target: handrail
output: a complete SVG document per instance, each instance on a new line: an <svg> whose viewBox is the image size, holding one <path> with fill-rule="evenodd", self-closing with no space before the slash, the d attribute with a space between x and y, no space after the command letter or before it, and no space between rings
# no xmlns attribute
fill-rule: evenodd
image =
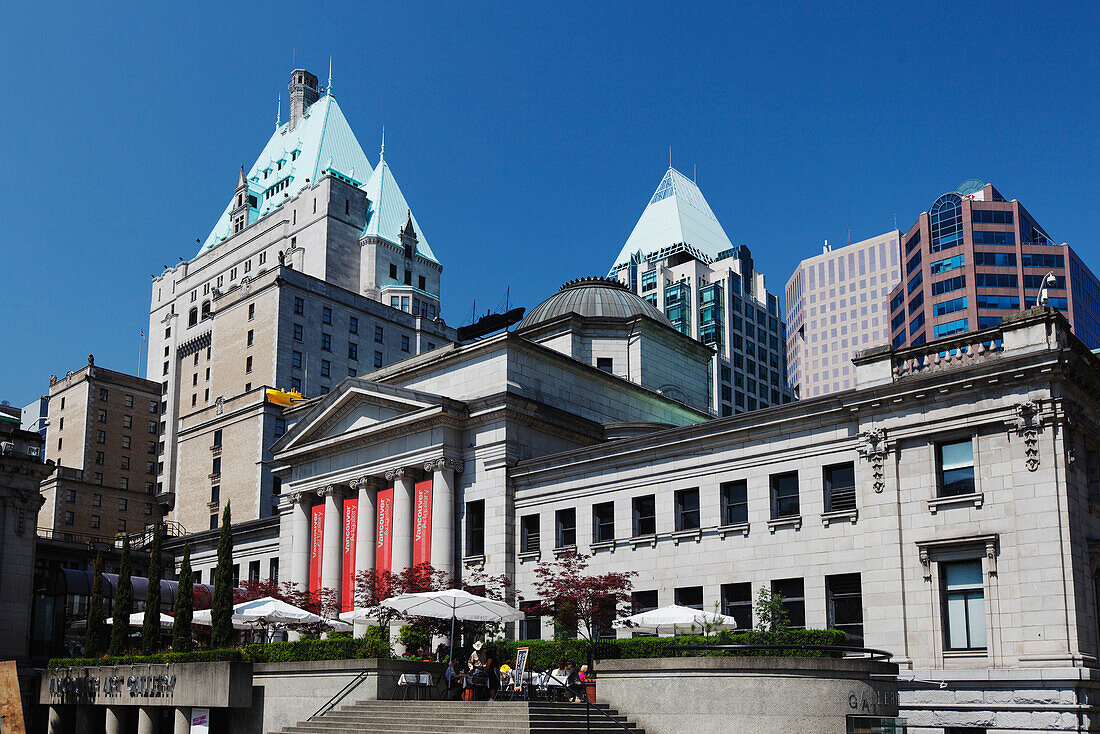
<svg viewBox="0 0 1100 734"><path fill-rule="evenodd" d="M681 650L689 651L758 650L799 650L825 652L837 652L849 655L859 655L873 661L889 661L892 657L892 653L879 649L857 647L797 644L776 644L730 645L669 645L665 647L666 652L672 650L672 657L678 657Z"/></svg>
<svg viewBox="0 0 1100 734"><path fill-rule="evenodd" d="M359 674L342 689L331 697L326 703L313 714L307 718L307 722L326 714L341 701L368 676L368 671L360 671Z"/></svg>
<svg viewBox="0 0 1100 734"><path fill-rule="evenodd" d="M606 719L616 725L628 734L637 734L624 724L613 717L605 711L596 706L588 699L586 691L574 691L568 687L565 683L551 673L546 673L547 677L559 683L564 688L571 691L579 696L586 706L586 730L590 734L591 730L591 711L595 710Z"/></svg>

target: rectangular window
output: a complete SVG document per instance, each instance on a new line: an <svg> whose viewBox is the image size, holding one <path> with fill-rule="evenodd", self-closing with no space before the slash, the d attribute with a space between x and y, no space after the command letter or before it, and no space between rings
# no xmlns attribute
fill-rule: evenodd
<svg viewBox="0 0 1100 734"><path fill-rule="evenodd" d="M107 410L98 410L98 422L103 423L107 422Z"/></svg>
<svg viewBox="0 0 1100 734"><path fill-rule="evenodd" d="M980 560L940 563L944 589L944 624L947 648L953 650L984 649L986 645L983 572Z"/></svg>
<svg viewBox="0 0 1100 734"><path fill-rule="evenodd" d="M1064 259L1063 255L1050 254L1046 253L1024 253L1022 256L1022 265L1025 267L1032 267L1048 269L1060 269L1064 268Z"/></svg>
<svg viewBox="0 0 1100 734"><path fill-rule="evenodd" d="M357 343L349 342L348 347L348 359L353 361L357 361L357 348L358 350Z"/></svg>
<svg viewBox="0 0 1100 734"><path fill-rule="evenodd" d="M675 529L678 531L699 529L700 525L699 490L695 488L676 491L674 496L675 510Z"/></svg>
<svg viewBox="0 0 1100 734"><path fill-rule="evenodd" d="M922 283L923 277L923 272L918 272L913 278L909 280L907 287L907 293L912 294L917 287Z"/></svg>
<svg viewBox="0 0 1100 734"><path fill-rule="evenodd" d="M1012 211L980 209L972 209L972 223L997 224L1014 224L1014 216Z"/></svg>
<svg viewBox="0 0 1100 734"><path fill-rule="evenodd" d="M721 585L721 603L722 613L737 620L735 630L742 631L751 630L753 625L752 610L753 604L751 583L732 583Z"/></svg>
<svg viewBox="0 0 1100 734"><path fill-rule="evenodd" d="M302 365L302 360L303 356L302 352L296 351L292 351L292 367L301 369Z"/></svg>
<svg viewBox="0 0 1100 734"><path fill-rule="evenodd" d="M120 498L118 502L118 509L120 512L124 512L128 510L128 500L124 498Z"/></svg>
<svg viewBox="0 0 1100 734"><path fill-rule="evenodd" d="M410 339L408 335L401 335L401 351L405 353L410 353Z"/></svg>
<svg viewBox="0 0 1100 734"><path fill-rule="evenodd" d="M1035 274L1025 274L1023 277L1024 288L1028 290L1036 290L1043 287L1045 275ZM1056 275L1053 283L1050 287L1054 289L1065 290L1065 276L1061 275Z"/></svg>
<svg viewBox="0 0 1100 734"><path fill-rule="evenodd" d="M971 438L959 441L940 443L936 445L936 456L939 487L939 497L945 497L975 493L975 478L973 454L973 446Z"/></svg>
<svg viewBox="0 0 1100 734"><path fill-rule="evenodd" d="M246 340L246 345L250 347L254 345L254 330L249 329L247 333Z"/></svg>
<svg viewBox="0 0 1100 734"><path fill-rule="evenodd" d="M376 351L374 354L373 364L375 368L380 368L383 364L383 356L382 352Z"/></svg>
<svg viewBox="0 0 1100 734"><path fill-rule="evenodd" d="M739 480L735 481L722 483L720 489L720 500L721 524L725 526L744 524L748 522L747 507L747 480Z"/></svg>
<svg viewBox="0 0 1100 734"><path fill-rule="evenodd" d="M210 515L209 522L209 529L214 530L218 528L219 516L217 512L215 512ZM198 577L195 578L198 579Z"/></svg>
<svg viewBox="0 0 1100 734"><path fill-rule="evenodd" d="M952 270L960 268L965 265L965 254L959 254L952 257L939 260L930 264L930 275L937 275L948 272Z"/></svg>
<svg viewBox="0 0 1100 734"><path fill-rule="evenodd" d="M979 293L976 298L976 303L978 308L986 309L1007 310L1015 310L1019 309L1019 296L998 295Z"/></svg>
<svg viewBox="0 0 1100 734"><path fill-rule="evenodd" d="M844 645L862 647L864 643L862 598L860 573L825 576L827 625L828 629L837 629L845 632L847 636Z"/></svg>
<svg viewBox="0 0 1100 734"><path fill-rule="evenodd" d="M933 314L935 318L967 309L967 296L962 296L953 299L933 304Z"/></svg>
<svg viewBox="0 0 1100 734"><path fill-rule="evenodd" d="M776 519L799 516L800 512L798 484L798 476L797 471L771 475L770 482L772 501L772 519Z"/></svg>
<svg viewBox="0 0 1100 734"><path fill-rule="evenodd" d="M294 314L299 315L304 315L304 302L303 298L299 297L294 297Z"/></svg>
<svg viewBox="0 0 1100 734"><path fill-rule="evenodd" d="M104 465L105 461L105 457L104 452L98 450L95 454L95 465Z"/></svg>
<svg viewBox="0 0 1100 734"><path fill-rule="evenodd" d="M614 502L606 502L594 505L592 509L593 517L593 542L599 543L613 541L615 537L614 526Z"/></svg>
<svg viewBox="0 0 1100 734"><path fill-rule="evenodd" d="M377 343L384 343L384 330L382 326L377 326L376 324L374 335L374 341Z"/></svg>
<svg viewBox="0 0 1100 734"><path fill-rule="evenodd" d="M357 317L349 317L349 333L354 334L358 334L358 321Z"/></svg>
<svg viewBox="0 0 1100 734"><path fill-rule="evenodd" d="M99 430L101 431L97 431L97 443L101 444L105 444L105 437L106 439L105 431Z"/></svg>
<svg viewBox="0 0 1100 734"><path fill-rule="evenodd" d="M211 473L216 475L220 475L221 463L221 457L216 457L212 459L212 469Z"/></svg>
<svg viewBox="0 0 1100 734"><path fill-rule="evenodd" d="M655 499L654 495L634 497L632 501L633 537L652 535L656 534Z"/></svg>
<svg viewBox="0 0 1100 734"><path fill-rule="evenodd" d="M279 581L279 558L276 557L269 560L269 580L275 582Z"/></svg>
<svg viewBox="0 0 1100 734"><path fill-rule="evenodd" d="M1012 231L1002 232L975 230L973 233L973 245L1015 245L1015 235Z"/></svg>
<svg viewBox="0 0 1100 734"><path fill-rule="evenodd" d="M100 528L101 520L101 516L92 514L91 519L91 526L94 530ZM70 522L66 524L71 524Z"/></svg>
<svg viewBox="0 0 1100 734"><path fill-rule="evenodd" d="M275 418L274 425L274 435L279 436L283 435L286 431L286 422L285 418Z"/></svg>
<svg viewBox="0 0 1100 734"><path fill-rule="evenodd" d="M322 377L330 377L330 362L327 360L321 360L321 368L320 372Z"/></svg>
<svg viewBox="0 0 1100 734"><path fill-rule="evenodd" d="M964 288L966 284L966 275L960 275L940 281L933 282L931 285L931 292L933 296L939 295Z"/></svg>
<svg viewBox="0 0 1100 734"><path fill-rule="evenodd" d="M536 514L523 516L521 519L521 530L520 545L521 553L538 553L540 550L540 515Z"/></svg>
<svg viewBox="0 0 1100 734"><path fill-rule="evenodd" d="M854 464L850 462L823 467L823 473L825 493L825 504L826 512L848 511L856 509L856 496Z"/></svg>
<svg viewBox="0 0 1100 734"><path fill-rule="evenodd" d="M212 485L210 493L210 503L218 503L220 499L220 485Z"/></svg>
<svg viewBox="0 0 1100 734"><path fill-rule="evenodd" d="M246 361L245 370L246 374L252 372L253 362L253 356L247 356Z"/></svg>
<svg viewBox="0 0 1100 734"><path fill-rule="evenodd" d="M326 333L322 333L321 338L321 350L327 352L331 352L331 335Z"/></svg>
<svg viewBox="0 0 1100 734"><path fill-rule="evenodd" d="M537 607L538 602L519 602L519 608L525 615L523 619L519 621L517 638L521 640L537 640L541 639L541 618L531 610Z"/></svg>
<svg viewBox="0 0 1100 734"><path fill-rule="evenodd" d="M466 502L466 557L479 557L484 555L485 515L485 500L479 500Z"/></svg>
<svg viewBox="0 0 1100 734"><path fill-rule="evenodd" d="M123 427L128 429L132 428L132 424L133 418L131 415L125 415L123 419Z"/></svg>
<svg viewBox="0 0 1100 734"><path fill-rule="evenodd" d="M74 524L74 513L70 511L64 513L64 523L70 526Z"/></svg>
<svg viewBox="0 0 1100 734"><path fill-rule="evenodd" d="M633 614L654 610L659 607L659 596L657 590L647 590L645 591L635 591L631 593L632 609Z"/></svg>
<svg viewBox="0 0 1100 734"><path fill-rule="evenodd" d="M102 495L98 494L93 494L92 505L97 507L101 506L102 502Z"/></svg>
<svg viewBox="0 0 1100 734"><path fill-rule="evenodd" d="M248 580L254 582L260 579L260 560L256 560L249 563Z"/></svg>
<svg viewBox="0 0 1100 734"><path fill-rule="evenodd" d="M703 589L700 585L693 587L683 587L674 589L674 602L676 605L701 610L703 609Z"/></svg>
<svg viewBox="0 0 1100 734"><path fill-rule="evenodd" d="M1007 288L1018 288L1018 282L1017 275L1014 273L975 273L976 287Z"/></svg>
<svg viewBox="0 0 1100 734"><path fill-rule="evenodd" d="M255 314L255 304L249 304L248 309L248 317L247 317L249 321L254 320Z"/></svg>
<svg viewBox="0 0 1100 734"><path fill-rule="evenodd" d="M303 326L300 324L294 324L293 333L293 338L295 342L303 342Z"/></svg>
<svg viewBox="0 0 1100 734"><path fill-rule="evenodd" d="M571 548L576 546L576 512L575 508L567 508L556 511L555 516L555 548Z"/></svg>
<svg viewBox="0 0 1100 734"><path fill-rule="evenodd" d="M772 594L779 594L782 598L782 607L786 613L791 629L805 629L805 611L804 582L802 578L774 580L771 585Z"/></svg>
<svg viewBox="0 0 1100 734"><path fill-rule="evenodd" d="M331 325L332 321L332 311L331 307L326 306L322 308L322 323L327 325Z"/></svg>
<svg viewBox="0 0 1100 734"><path fill-rule="evenodd" d="M596 360L596 367L600 370L609 373L613 373L613 358L603 357L598 357Z"/></svg>
<svg viewBox="0 0 1100 734"><path fill-rule="evenodd" d="M948 322L937 324L934 327L934 338L940 338L968 331L968 318L958 319Z"/></svg>
<svg viewBox="0 0 1100 734"><path fill-rule="evenodd" d="M974 253L975 264L979 266L1002 267L1015 267L1017 262L1015 253L1003 252L983 252L979 251Z"/></svg>

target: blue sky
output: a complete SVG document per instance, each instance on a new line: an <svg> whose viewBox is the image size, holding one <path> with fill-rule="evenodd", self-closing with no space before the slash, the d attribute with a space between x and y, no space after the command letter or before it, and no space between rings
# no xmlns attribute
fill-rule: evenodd
<svg viewBox="0 0 1100 734"><path fill-rule="evenodd" d="M0 290L0 398L22 405L48 389L48 375L79 368L92 351L99 365L134 372L140 330L147 327L151 274L196 252L232 194L238 167L252 163L273 128L276 93L285 90L294 61L325 78L330 52L334 58L334 92L373 163L381 125L387 128L387 158L443 267L443 316L454 325L467 322L475 297L480 311L499 305L510 285L512 304L532 307L572 277L606 272L665 170L671 145L675 165L697 181L735 244L746 244L777 293L798 260L819 252L824 238L838 244L910 225L935 197L971 176L993 182L1007 198L1018 198L1056 239L1069 243L1100 270L1100 246L1090 225L1096 213L1100 98L1098 3L760 3L560 4L371 2L90 4L63 2L8 5L0 48L6 98L0 126L8 170L0 220L3 284Z"/></svg>

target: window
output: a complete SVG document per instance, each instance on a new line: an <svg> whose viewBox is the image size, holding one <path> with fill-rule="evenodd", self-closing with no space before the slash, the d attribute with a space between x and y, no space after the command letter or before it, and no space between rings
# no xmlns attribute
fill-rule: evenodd
<svg viewBox="0 0 1100 734"><path fill-rule="evenodd" d="M303 298L299 297L294 297L294 314L299 315L304 315L304 302Z"/></svg>
<svg viewBox="0 0 1100 734"><path fill-rule="evenodd" d="M948 322L937 324L934 327L934 338L940 338L968 331L968 318L958 319Z"/></svg>
<svg viewBox="0 0 1100 734"><path fill-rule="evenodd" d="M931 230L930 251L935 252L962 244L961 198L958 194L952 192L941 196L935 201L930 210L930 220Z"/></svg>
<svg viewBox="0 0 1100 734"><path fill-rule="evenodd" d="M1023 277L1024 288L1028 290L1036 290L1043 287L1045 275L1035 274L1025 274ZM1054 282L1050 287L1054 289L1065 290L1065 276L1061 275L1055 275Z"/></svg>
<svg viewBox="0 0 1100 734"><path fill-rule="evenodd" d="M596 367L600 370L609 373L613 373L613 358L605 357L598 357L596 360Z"/></svg>
<svg viewBox="0 0 1100 734"><path fill-rule="evenodd" d="M286 422L285 418L277 417L274 422L274 435L279 436L283 435L286 431Z"/></svg>
<svg viewBox="0 0 1100 734"><path fill-rule="evenodd" d="M98 494L93 494L92 504L95 508L101 506L102 502L102 495Z"/></svg>
<svg viewBox="0 0 1100 734"><path fill-rule="evenodd" d="M213 512L215 513L211 513L209 521L209 529L214 530L218 528L219 517L217 512ZM198 581L199 576L196 576L196 584Z"/></svg>
<svg viewBox="0 0 1100 734"><path fill-rule="evenodd" d="M331 307L324 306L326 307L322 307L322 323L324 324L331 325L332 321L332 311Z"/></svg>
<svg viewBox="0 0 1100 734"><path fill-rule="evenodd" d="M101 516L92 514L91 519L91 527L94 529L99 529L101 522Z"/></svg>
<svg viewBox="0 0 1100 734"><path fill-rule="evenodd" d="M797 471L779 474L771 475L770 479L772 502L772 519L795 517L800 514Z"/></svg>
<svg viewBox="0 0 1100 734"><path fill-rule="evenodd" d="M519 621L517 638L523 640L536 640L541 639L541 618L531 611L538 605L538 602L520 602L519 609L525 613L524 619Z"/></svg>
<svg viewBox="0 0 1100 734"><path fill-rule="evenodd" d="M772 594L779 594L782 598L782 606L787 615L790 628L801 629L805 627L805 612L804 583L802 578L774 580L771 585Z"/></svg>
<svg viewBox="0 0 1100 734"><path fill-rule="evenodd" d="M249 563L248 580L254 582L260 580L260 560L256 560Z"/></svg>
<svg viewBox="0 0 1100 734"><path fill-rule="evenodd" d="M575 508L559 509L555 515L555 548L570 548L576 546L576 512Z"/></svg>
<svg viewBox="0 0 1100 734"><path fill-rule="evenodd" d="M633 525L632 529L634 537L656 534L655 503L655 495L632 498L632 507Z"/></svg>
<svg viewBox="0 0 1100 734"><path fill-rule="evenodd" d="M860 647L864 644L862 598L860 573L825 576L827 628L841 630L847 634L845 645Z"/></svg>
<svg viewBox="0 0 1100 734"><path fill-rule="evenodd" d="M936 261L930 264L930 275L938 275L956 269L963 267L965 263L965 254L959 254L952 257Z"/></svg>
<svg viewBox="0 0 1100 734"><path fill-rule="evenodd" d="M292 368L302 368L302 359L303 355L302 352L296 351L292 351Z"/></svg>
<svg viewBox="0 0 1100 734"><path fill-rule="evenodd" d="M973 235L973 245L1015 245L1015 235L1012 231L1004 232L974 230Z"/></svg>
<svg viewBox="0 0 1100 734"><path fill-rule="evenodd" d="M980 560L940 563L944 589L944 624L947 648L953 650L982 649L986 648L983 572Z"/></svg>
<svg viewBox="0 0 1100 734"><path fill-rule="evenodd" d="M104 452L98 450L95 454L95 465L104 465L105 461L105 457Z"/></svg>
<svg viewBox="0 0 1100 734"><path fill-rule="evenodd" d="M520 553L536 553L540 551L540 515L536 514L523 516L521 519L521 526L520 549Z"/></svg>
<svg viewBox="0 0 1100 734"><path fill-rule="evenodd" d="M321 338L321 350L327 352L331 352L331 335L326 333L322 333Z"/></svg>
<svg viewBox="0 0 1100 734"><path fill-rule="evenodd" d="M854 464L850 462L823 467L823 474L825 493L825 512L849 511L856 509L856 498Z"/></svg>
<svg viewBox="0 0 1100 734"><path fill-rule="evenodd" d="M124 512L128 510L128 500L124 498L120 498L118 502L118 509L120 512Z"/></svg>
<svg viewBox="0 0 1100 734"><path fill-rule="evenodd" d="M1022 265L1025 267L1032 267L1048 269L1059 269L1064 268L1064 256L1045 253L1024 253L1022 256Z"/></svg>
<svg viewBox="0 0 1100 734"><path fill-rule="evenodd" d="M248 320L254 320L255 314L255 304L249 304L248 309Z"/></svg>
<svg viewBox="0 0 1100 734"><path fill-rule="evenodd" d="M1013 211L975 209L972 209L972 223L999 224L1014 224Z"/></svg>
<svg viewBox="0 0 1100 734"><path fill-rule="evenodd" d="M252 372L253 362L253 357L249 355L246 359L245 372L250 373Z"/></svg>
<svg viewBox="0 0 1100 734"><path fill-rule="evenodd" d="M148 421L148 432L155 435L158 431L158 425L156 421Z"/></svg>
<svg viewBox="0 0 1100 734"><path fill-rule="evenodd" d="M485 514L485 504L484 500L466 502L466 557L478 557L484 555Z"/></svg>
<svg viewBox="0 0 1100 734"><path fill-rule="evenodd" d="M373 364L375 368L380 368L383 364L383 357L382 352L376 351L374 354Z"/></svg>
<svg viewBox="0 0 1100 734"><path fill-rule="evenodd" d="M405 269L403 275L403 283L406 285L412 285L412 275L410 269Z"/></svg>
<svg viewBox="0 0 1100 734"><path fill-rule="evenodd" d="M358 321L357 317L349 317L349 333L354 334L358 334Z"/></svg>
<svg viewBox="0 0 1100 734"><path fill-rule="evenodd" d="M350 360L357 361L357 344L355 343L349 342L348 347L348 359Z"/></svg>
<svg viewBox="0 0 1100 734"><path fill-rule="evenodd" d="M191 327L195 326L198 322L198 308L192 308L189 310L188 321L188 326Z"/></svg>
<svg viewBox="0 0 1100 734"><path fill-rule="evenodd" d="M95 472L93 482L98 485L103 485L103 474L100 472Z"/></svg>
<svg viewBox="0 0 1100 734"><path fill-rule="evenodd" d="M722 613L735 619L736 623L735 629L741 631L752 629L752 583L732 583L721 585L721 605Z"/></svg>
<svg viewBox="0 0 1100 734"><path fill-rule="evenodd" d="M410 353L410 339L408 335L401 335L401 351L405 353Z"/></svg>
<svg viewBox="0 0 1100 734"><path fill-rule="evenodd" d="M293 333L293 338L295 342L303 342L303 326L300 324L294 324Z"/></svg>
<svg viewBox="0 0 1100 734"><path fill-rule="evenodd" d="M703 590L700 585L695 587L688 587L676 588L674 591L674 603L677 605L702 610L703 608Z"/></svg>
<svg viewBox="0 0 1100 734"><path fill-rule="evenodd" d="M748 522L747 511L747 480L739 480L735 481L722 483L720 489L720 501L721 523L723 526L744 524Z"/></svg>
<svg viewBox="0 0 1100 734"><path fill-rule="evenodd" d="M632 614L635 614L656 609L659 607L659 598L657 590L648 590L644 591L636 591L631 593L632 607Z"/></svg>
<svg viewBox="0 0 1100 734"><path fill-rule="evenodd" d="M1018 288L1018 280L1015 273L975 273L976 287L1013 288Z"/></svg>
<svg viewBox="0 0 1100 734"><path fill-rule="evenodd" d="M936 452L937 470L939 485L939 497L946 497L975 493L975 478L972 441L967 439L959 441L940 443L936 445Z"/></svg>
<svg viewBox="0 0 1100 734"><path fill-rule="evenodd" d="M389 278L396 280L398 276L397 265L390 262L389 267Z"/></svg>
<svg viewBox="0 0 1100 734"><path fill-rule="evenodd" d="M376 325L374 335L374 341L377 343L383 343L384 341L383 337L384 333L383 327Z"/></svg>
<svg viewBox="0 0 1100 734"><path fill-rule="evenodd" d="M221 457L215 457L212 461L212 469L211 473L216 475L220 475L221 463Z"/></svg>
<svg viewBox="0 0 1100 734"><path fill-rule="evenodd" d="M699 494L698 488L678 490L674 495L675 511L675 529L678 531L699 529L700 525Z"/></svg>
<svg viewBox="0 0 1100 734"><path fill-rule="evenodd" d="M220 485L212 485L210 493L210 503L218 503L220 500Z"/></svg>
<svg viewBox="0 0 1100 734"><path fill-rule="evenodd" d="M216 447L222 446L222 440L223 434L222 429L216 429L213 433L212 445Z"/></svg>
<svg viewBox="0 0 1100 734"><path fill-rule="evenodd" d="M121 467L119 467L123 470L130 470L130 456L121 456Z"/></svg>
<svg viewBox="0 0 1100 734"><path fill-rule="evenodd" d="M279 560L277 557L269 559L269 580L277 583L279 576Z"/></svg>
<svg viewBox="0 0 1100 734"><path fill-rule="evenodd" d="M97 437L96 441L100 444L104 444L106 436L105 431L99 430L97 433Z"/></svg>
<svg viewBox="0 0 1100 734"><path fill-rule="evenodd" d="M974 252L975 264L980 266L1001 267L1015 267L1017 262L1015 253L999 252Z"/></svg>
<svg viewBox="0 0 1100 734"><path fill-rule="evenodd" d="M592 509L593 517L593 542L597 543L613 541L615 536L614 531L614 502L606 502L594 505Z"/></svg>
<svg viewBox="0 0 1100 734"><path fill-rule="evenodd" d="M98 411L98 422L103 423L107 423L107 411L102 409Z"/></svg>
<svg viewBox="0 0 1100 734"><path fill-rule="evenodd" d="M421 275L418 278L418 288L422 291L426 290L426 280L425 276Z"/></svg>
<svg viewBox="0 0 1100 734"><path fill-rule="evenodd" d="M76 494L75 490L67 490L66 495L66 501L69 503L76 503Z"/></svg>
<svg viewBox="0 0 1100 734"><path fill-rule="evenodd" d="M246 341L246 345L250 347L254 345L254 330L249 329L247 333Z"/></svg>
<svg viewBox="0 0 1100 734"><path fill-rule="evenodd" d="M1019 308L1019 300L1018 296L997 295L979 293L976 298L977 307L986 309L1009 310L1015 310Z"/></svg>
<svg viewBox="0 0 1100 734"><path fill-rule="evenodd" d="M320 372L322 377L330 377L330 373L331 371L330 366L330 362L327 360L321 360L321 368Z"/></svg>
<svg viewBox="0 0 1100 734"><path fill-rule="evenodd" d="M938 317L967 309L967 296L962 296L946 301L933 304L933 316Z"/></svg>

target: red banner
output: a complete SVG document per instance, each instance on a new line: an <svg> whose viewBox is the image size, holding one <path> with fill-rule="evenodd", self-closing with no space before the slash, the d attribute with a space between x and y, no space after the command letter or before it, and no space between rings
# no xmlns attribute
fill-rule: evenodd
<svg viewBox="0 0 1100 734"><path fill-rule="evenodd" d="M430 478L414 484L414 519L413 552L413 567L426 563L431 563L432 507L432 482Z"/></svg>
<svg viewBox="0 0 1100 734"><path fill-rule="evenodd" d="M322 587L322 576L324 520L325 509L323 503L319 503L312 506L311 527L311 533L309 591L314 592Z"/></svg>
<svg viewBox="0 0 1100 734"><path fill-rule="evenodd" d="M351 611L354 607L355 593L358 499L345 499L343 506L343 528L342 591L342 611Z"/></svg>
<svg viewBox="0 0 1100 734"><path fill-rule="evenodd" d="M377 498L377 529L376 552L376 569L382 573L391 572L392 531L393 507L393 498L394 492L393 487L378 491Z"/></svg>

